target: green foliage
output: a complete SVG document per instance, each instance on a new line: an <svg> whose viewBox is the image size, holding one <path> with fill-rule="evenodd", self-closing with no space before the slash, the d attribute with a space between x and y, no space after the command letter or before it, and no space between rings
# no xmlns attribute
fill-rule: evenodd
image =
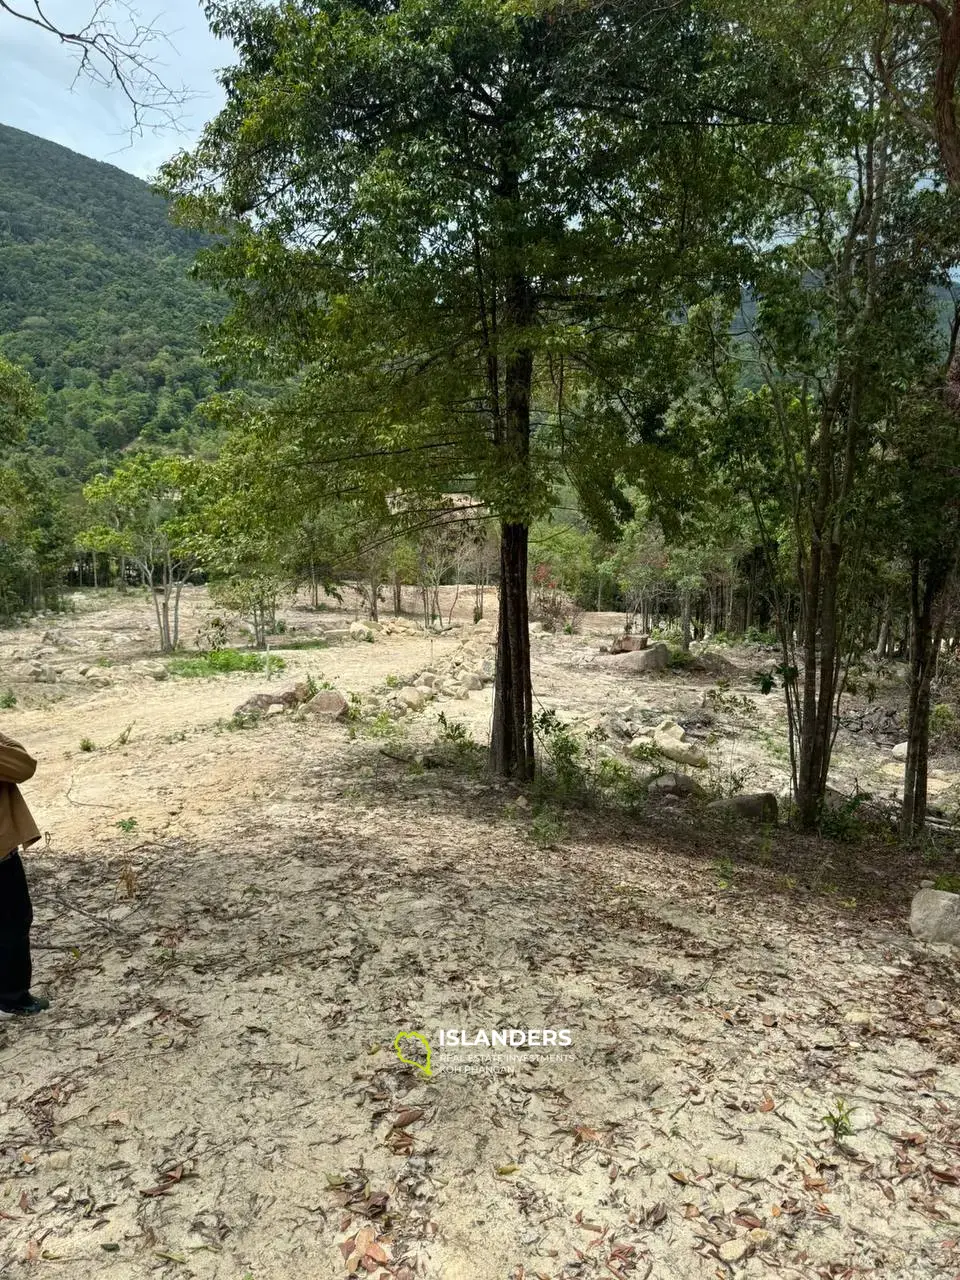
<svg viewBox="0 0 960 1280"><path fill-rule="evenodd" d="M138 822L136 818L131 816L117 821L115 825L125 834L133 834L138 828Z"/></svg>
<svg viewBox="0 0 960 1280"><path fill-rule="evenodd" d="M938 703L931 708L929 729L931 739L941 745L956 746L960 738L960 718L954 705L950 703Z"/></svg>
<svg viewBox="0 0 960 1280"><path fill-rule="evenodd" d="M539 849L556 849L569 835L569 826L562 813L550 806L542 806L534 813L527 828L528 839Z"/></svg>
<svg viewBox="0 0 960 1280"><path fill-rule="evenodd" d="M960 874L947 872L941 873L934 879L933 887L937 890L956 894L960 894Z"/></svg>
<svg viewBox="0 0 960 1280"><path fill-rule="evenodd" d="M647 801L646 782L626 763L601 751L606 735L602 729L595 729L580 737L552 710L539 712L534 718L534 728L541 748L539 769L535 785L536 795L560 806L592 806L608 804L634 811L643 808ZM656 760L662 763L662 758L656 752Z"/></svg>
<svg viewBox="0 0 960 1280"><path fill-rule="evenodd" d="M19 363L33 379L43 403L41 413L32 415L27 453L32 457L49 456L58 475L80 482L107 458L138 440L182 448L204 430L195 408L214 387L214 376L200 354L202 328L222 316L222 304L203 286L188 278L192 258L204 239L170 225L165 201L136 177L20 131L0 125L0 207L3 211L0 241L0 344L5 355Z"/></svg>
<svg viewBox="0 0 960 1280"><path fill-rule="evenodd" d="M96 749L96 745L93 740L88 737L84 737L80 739L79 748L81 752L92 752Z"/></svg>
<svg viewBox="0 0 960 1280"><path fill-rule="evenodd" d="M843 798L835 803L824 803L821 808L818 825L818 829L821 835L841 843L853 843L859 840L865 831L860 809L871 798L865 793L857 792L851 796Z"/></svg>
<svg viewBox="0 0 960 1280"><path fill-rule="evenodd" d="M852 1109L844 1098L836 1097L833 1109L828 1110L822 1118L823 1123L830 1129L835 1140L839 1141L853 1133L852 1114Z"/></svg>
<svg viewBox="0 0 960 1280"><path fill-rule="evenodd" d="M195 643L197 647L207 653L219 651L227 647L228 643L228 628L224 619L216 614L198 629Z"/></svg>
<svg viewBox="0 0 960 1280"><path fill-rule="evenodd" d="M40 399L26 373L0 354L0 445L7 445L22 438L30 421L39 416L41 406Z"/></svg>
<svg viewBox="0 0 960 1280"><path fill-rule="evenodd" d="M732 860L729 856L723 856L718 858L714 868L717 876L718 888L723 891L731 888L734 882L735 870L735 866Z"/></svg>
<svg viewBox="0 0 960 1280"><path fill-rule="evenodd" d="M16 694L10 687L0 693L0 709L11 709L16 707L18 700Z"/></svg>
<svg viewBox="0 0 960 1280"><path fill-rule="evenodd" d="M255 652L243 652L230 648L225 648L194 657L175 657L167 661L167 669L172 675L187 678L191 678L238 673L263 672L278 672L283 670L286 664L282 658Z"/></svg>

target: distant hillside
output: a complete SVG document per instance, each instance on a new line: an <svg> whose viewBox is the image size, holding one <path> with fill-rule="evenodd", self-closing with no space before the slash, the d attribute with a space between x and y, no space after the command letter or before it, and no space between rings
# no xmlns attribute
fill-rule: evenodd
<svg viewBox="0 0 960 1280"><path fill-rule="evenodd" d="M31 449L61 476L82 481L109 456L138 438L186 447L196 430L194 407L213 386L213 377L200 355L202 325L217 319L223 307L210 292L186 276L201 238L170 225L165 201L134 176L26 133L0 125L0 350L26 367L47 390L47 417L31 430Z"/></svg>

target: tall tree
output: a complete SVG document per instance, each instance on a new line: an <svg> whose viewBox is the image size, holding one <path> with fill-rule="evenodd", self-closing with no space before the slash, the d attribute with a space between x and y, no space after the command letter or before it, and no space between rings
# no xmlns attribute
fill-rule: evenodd
<svg viewBox="0 0 960 1280"><path fill-rule="evenodd" d="M875 66L890 102L920 143L934 141L937 158L930 157L926 179L935 190L944 188L951 198L939 202L939 219L924 229L952 242L960 257L960 235L957 230L960 205L960 115L958 111L958 78L960 74L960 0L884 0L888 21L876 48ZM960 528L953 519L953 497L946 497L947 517L935 538L927 536L925 520L919 519L916 527L922 531L908 548L911 575L910 676L909 728L901 832L906 838L922 830L925 820L930 704L930 684L942 641L941 625L960 564ZM944 408L960 422L960 348L956 308L949 349L941 369L940 392ZM954 451L956 427L940 415L929 413L923 434L926 457L941 455L940 467ZM942 442L931 453L929 426L938 421ZM940 470L940 478L949 481L951 472ZM948 530L954 539L952 546L944 540ZM911 483L905 492L917 492Z"/></svg>
<svg viewBox="0 0 960 1280"><path fill-rule="evenodd" d="M817 825L824 799L846 669L859 644L865 561L880 534L875 512L891 473L878 469L886 449L894 448L890 426L937 356L933 285L946 283L955 254L939 232L940 197L922 186L928 157L878 94L869 58L851 56L846 62L849 90L842 126L814 133L771 184L780 205L779 241L761 247L753 276L754 301L742 311L733 367L709 357L708 366L726 373L718 378L725 424L714 459L751 499L775 583L796 799L802 826ZM711 338L722 353L730 348L726 318Z"/></svg>
<svg viewBox="0 0 960 1280"><path fill-rule="evenodd" d="M201 256L199 273L227 290L234 306L220 343L226 362L268 378L292 377L288 390L259 421L280 455L267 457L279 490L295 470L301 496L312 502L334 489L378 504L395 491L430 512L447 492L469 492L500 522L499 631L491 764L498 774L530 778L534 767L527 591L528 529L549 508L555 480L568 476L593 520L603 524L628 509L616 486L621 473L638 468L658 435L675 372L676 319L687 291L718 286L720 244L731 244L762 181L764 153L783 144L759 98L776 79L780 111L790 99L789 79L761 67L756 43L744 38L707 5L628 0L613 6L520 0L290 0L281 5L225 2L206 6L214 31L236 45L238 64L222 76L228 102L193 152L170 163L164 178L189 223L227 233L225 242Z"/></svg>

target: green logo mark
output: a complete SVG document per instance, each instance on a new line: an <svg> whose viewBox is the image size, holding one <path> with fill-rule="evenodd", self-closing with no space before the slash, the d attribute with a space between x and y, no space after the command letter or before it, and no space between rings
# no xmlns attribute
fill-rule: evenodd
<svg viewBox="0 0 960 1280"><path fill-rule="evenodd" d="M394 1041L394 1048L400 1062L418 1069L428 1076L432 1075L431 1066L431 1049L427 1038L419 1032L399 1032ZM401 1050L401 1042L408 1039L414 1039L420 1042L426 1052L426 1064L404 1056Z"/></svg>

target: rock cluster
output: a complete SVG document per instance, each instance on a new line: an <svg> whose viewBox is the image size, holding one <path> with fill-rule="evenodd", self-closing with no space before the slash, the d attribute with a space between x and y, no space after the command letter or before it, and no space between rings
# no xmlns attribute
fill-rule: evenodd
<svg viewBox="0 0 960 1280"><path fill-rule="evenodd" d="M709 762L705 752L697 745L689 741L683 728L670 718L664 718L651 731L643 730L632 740L627 748L627 753L635 757L648 758L653 752L681 765L697 768L706 768Z"/></svg>
<svg viewBox="0 0 960 1280"><path fill-rule="evenodd" d="M426 701L436 698L465 699L494 682L496 667L493 623L481 622L471 629L468 636L454 652L430 667L413 675L397 693L387 698L387 704L394 710L399 703L405 709L419 709Z"/></svg>
<svg viewBox="0 0 960 1280"><path fill-rule="evenodd" d="M234 709L233 716L241 716L253 713L269 714L275 709L282 711L322 698L333 691L321 690L311 699L311 687L305 682L298 682L294 687L284 690L279 690L253 695ZM334 694L343 703L341 695Z"/></svg>

